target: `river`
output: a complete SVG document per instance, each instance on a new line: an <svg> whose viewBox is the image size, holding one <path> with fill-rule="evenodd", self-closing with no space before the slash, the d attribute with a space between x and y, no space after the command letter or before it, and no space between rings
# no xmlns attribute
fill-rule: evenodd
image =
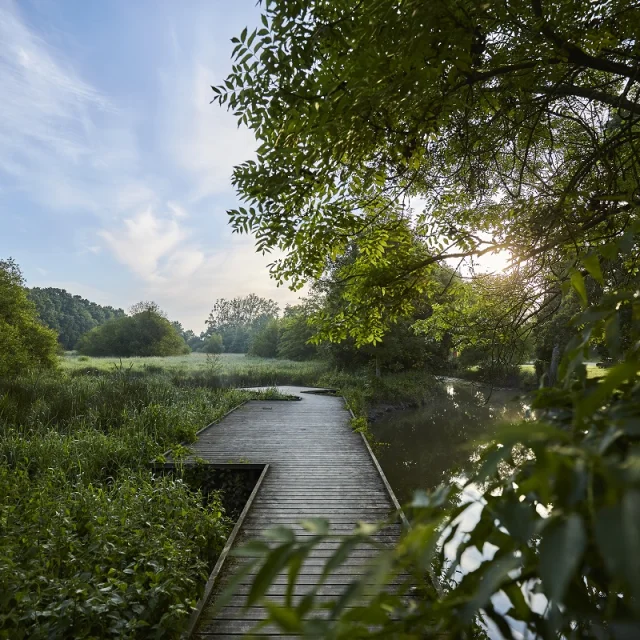
<svg viewBox="0 0 640 640"><path fill-rule="evenodd" d="M454 476L464 475L464 468L478 453L473 443L489 433L502 423L511 422L530 416L529 398L521 392L511 389L498 389L454 378L442 378L443 392L436 394L423 408L391 412L373 423L370 428L375 438L382 443L376 449L376 455L400 503L408 502L417 488L427 490ZM479 488L472 484L465 487L462 500L475 502L464 512L462 525L454 538L445 546L445 554L451 561L455 556L457 547L464 533L472 530L480 516L481 506ZM462 557L459 570L453 578L458 578L463 574L474 570L490 557L477 549L469 549ZM545 610L547 602L543 595L527 592L528 605L541 616ZM494 608L504 616L511 606L509 599L500 592L491 597ZM483 616L483 624L490 640L500 640L504 637L493 622ZM508 618L514 637L525 638L531 637L522 623Z"/></svg>
<svg viewBox="0 0 640 640"><path fill-rule="evenodd" d="M417 409L394 411L383 416L370 426L374 438L383 444L376 448L376 455L393 489L401 503L408 501L416 489L429 489L435 487L454 471L474 456L471 444L503 422L515 421L528 415L529 410L528 399L523 393L512 389L498 389L454 378L442 378L443 392L434 395L427 405Z"/></svg>

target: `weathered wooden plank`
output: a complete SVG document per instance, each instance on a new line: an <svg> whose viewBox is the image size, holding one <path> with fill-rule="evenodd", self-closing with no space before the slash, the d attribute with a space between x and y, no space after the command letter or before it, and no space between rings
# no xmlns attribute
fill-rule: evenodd
<svg viewBox="0 0 640 640"><path fill-rule="evenodd" d="M215 425L200 432L198 440L190 448L193 455L217 464L247 462L271 466L238 535L236 545L262 536L267 528L274 526L289 526L303 541L312 535L298 524L305 518L324 517L329 518L332 533L343 534L353 531L358 522L379 522L393 518L396 508L379 471L361 437L349 428L350 414L341 397L302 393L306 388L280 387L281 391L301 397L301 402L250 401ZM204 610L195 637L206 638L240 636L252 630L255 623L265 617L265 610L259 606L246 609L242 605L243 595L249 591L251 579L250 574L242 582L238 596L221 611L214 615L211 604ZM318 597L319 602L328 602L336 598L355 576L362 575L378 553L376 548L362 543L327 581ZM328 558L334 554L340 543L338 538L322 541L313 551L302 566L295 592L299 597L315 585ZM396 541L401 532L401 526L389 523L374 537L380 546L389 546ZM278 601L284 594L286 575L283 571L271 587L272 598ZM230 560L211 601L241 563L238 559ZM279 629L262 629L261 635L281 637Z"/></svg>

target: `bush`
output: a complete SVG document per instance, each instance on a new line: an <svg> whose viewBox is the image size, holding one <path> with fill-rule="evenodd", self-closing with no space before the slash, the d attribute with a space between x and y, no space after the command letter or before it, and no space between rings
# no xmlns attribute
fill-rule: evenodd
<svg viewBox="0 0 640 640"><path fill-rule="evenodd" d="M218 391L172 385L169 376L134 373L124 369L98 376L27 376L0 379L0 638L178 638L231 527L216 493L205 502L202 495L189 489L180 476L157 478L148 468L150 461L179 443L193 440L197 429L218 418L248 396L236 390Z"/></svg>
<svg viewBox="0 0 640 640"><path fill-rule="evenodd" d="M258 332L252 337L249 349L249 355L266 358L275 358L278 354L279 332L279 325L277 320L271 320Z"/></svg>
<svg viewBox="0 0 640 640"><path fill-rule="evenodd" d="M52 369L56 367L58 347L55 332L41 325L38 320L35 306L28 298L21 272L14 260L0 260L0 376L15 376L30 370Z"/></svg>
<svg viewBox="0 0 640 640"><path fill-rule="evenodd" d="M205 341L201 349L201 351L205 353L215 354L224 353L224 348L222 336L220 334L214 333L209 336Z"/></svg>
<svg viewBox="0 0 640 640"><path fill-rule="evenodd" d="M100 326L93 329L82 337L78 343L77 349L82 355L97 356L117 356L121 357L142 356L164 356L179 355L189 353L190 349L173 325L165 318L152 310L146 310L132 316L128 316L112 320Z"/></svg>

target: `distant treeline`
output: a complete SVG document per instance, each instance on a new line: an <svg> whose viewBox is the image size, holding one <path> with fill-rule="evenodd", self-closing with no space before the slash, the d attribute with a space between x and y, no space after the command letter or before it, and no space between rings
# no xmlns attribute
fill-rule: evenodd
<svg viewBox="0 0 640 640"><path fill-rule="evenodd" d="M65 350L70 350L74 349L79 339L90 330L115 318L123 317L125 313L122 309L109 306L102 306L76 295L72 295L63 289L53 288L40 288L36 287L27 290L28 298L35 304L38 315L44 325L54 330L58 335L58 341Z"/></svg>

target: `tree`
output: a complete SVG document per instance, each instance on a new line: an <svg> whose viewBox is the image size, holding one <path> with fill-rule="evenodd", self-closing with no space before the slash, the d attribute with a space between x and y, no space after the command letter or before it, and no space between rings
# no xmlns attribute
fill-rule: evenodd
<svg viewBox="0 0 640 640"><path fill-rule="evenodd" d="M254 356L266 358L274 358L278 355L278 351L280 334L280 326L278 320L272 319L253 335L249 345L248 354Z"/></svg>
<svg viewBox="0 0 640 640"><path fill-rule="evenodd" d="M312 301L306 301L301 304L286 307L280 325L280 333L277 351L278 358L302 361L318 358L318 346L310 341L314 335L314 331L309 320L314 310Z"/></svg>
<svg viewBox="0 0 640 640"><path fill-rule="evenodd" d="M145 306L137 307L140 311L134 315L111 320L104 324L91 330L80 339L77 349L80 353L91 356L114 356L121 357L144 356L169 356L189 353L189 348L174 326L162 315L157 312L154 307Z"/></svg>
<svg viewBox="0 0 640 640"><path fill-rule="evenodd" d="M222 336L225 351L232 353L246 353L253 335L261 329L272 319L278 317L279 307L273 300L262 298L254 294L232 299L217 299L207 321L207 334L218 333Z"/></svg>
<svg viewBox="0 0 640 640"><path fill-rule="evenodd" d="M17 264L11 257L6 260L0 260L0 377L19 375L31 370L52 369L57 366L57 344L55 332L39 323L35 304L28 298L21 272Z"/></svg>
<svg viewBox="0 0 640 640"><path fill-rule="evenodd" d="M72 350L81 336L91 329L113 318L124 316L124 311L110 306L101 306L77 295L72 295L63 289L51 288L33 288L28 290L29 299L35 303L39 318L44 324L58 333L58 340L65 350Z"/></svg>
<svg viewBox="0 0 640 640"><path fill-rule="evenodd" d="M205 353L214 353L216 354L224 352L224 346L221 334L214 333L211 334L202 342L201 351Z"/></svg>
<svg viewBox="0 0 640 640"><path fill-rule="evenodd" d="M129 315L137 315L144 312L151 313L155 314L161 317L166 319L167 317L166 313L162 310L156 302L152 301L141 301L131 306L129 310ZM182 325L179 323L177 323L180 327L179 331L182 332Z"/></svg>
<svg viewBox="0 0 640 640"><path fill-rule="evenodd" d="M638 77L640 16L631 0L603 3L569 2L558 5L541 0L479 3L472 0L344 1L311 0L307 2L265 2L264 26L235 40L234 69L222 85L214 87L214 100L231 109L258 137L258 157L235 167L233 181L245 206L229 211L234 231L257 233L259 250L284 250L285 257L272 263L272 276L297 288L322 273L326 259L343 253L350 241L363 248L358 262L342 273L350 303L361 302L361 311L347 320L348 331L359 344L376 340L404 312L402 291L409 281L414 289L427 287L431 265L445 257L465 257L508 247L516 261L555 272L557 279L566 279L571 267L599 252L613 250L611 243L637 226L640 107ZM422 256L406 249L407 226L425 242ZM425 199L421 210L411 213L409 199L416 195ZM377 287L371 287L369 275L377 274Z"/></svg>

